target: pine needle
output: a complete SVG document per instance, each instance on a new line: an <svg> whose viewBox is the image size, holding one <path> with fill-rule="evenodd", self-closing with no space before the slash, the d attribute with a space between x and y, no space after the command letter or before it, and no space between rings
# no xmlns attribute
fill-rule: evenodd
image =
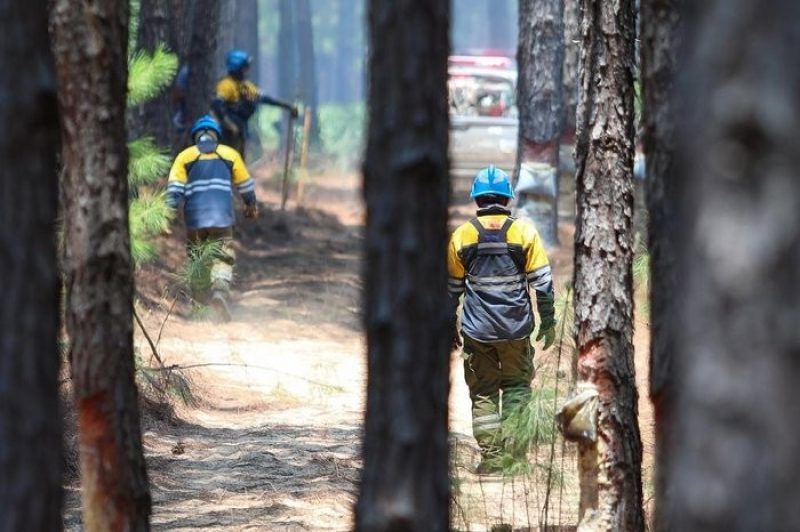
<svg viewBox="0 0 800 532"><path fill-rule="evenodd" d="M128 106L133 107L146 102L154 98L171 83L177 71L178 63L177 56L167 51L166 47L159 45L152 55L140 50L134 53L129 62L128 97Z"/></svg>
<svg viewBox="0 0 800 532"><path fill-rule="evenodd" d="M133 189L145 185L152 184L166 176L170 168L170 160L168 151L157 146L152 138L147 137L134 140L128 143L129 157L128 178L129 186Z"/></svg>

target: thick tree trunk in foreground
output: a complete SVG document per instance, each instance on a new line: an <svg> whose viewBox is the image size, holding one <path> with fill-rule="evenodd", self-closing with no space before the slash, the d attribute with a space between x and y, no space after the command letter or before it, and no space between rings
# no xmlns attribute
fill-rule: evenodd
<svg viewBox="0 0 800 532"><path fill-rule="evenodd" d="M52 15L53 46L57 67L62 128L64 174L65 273L67 290L66 322L69 335L73 384L79 418L81 473L84 525L87 531L143 531L149 529L150 499L141 439L133 356L132 311L133 282L128 229L127 157L125 123L127 82L128 0L97 0L90 5L64 0L55 0Z"/></svg>
<svg viewBox="0 0 800 532"><path fill-rule="evenodd" d="M516 176L520 194L517 211L518 215L531 219L535 224L545 243L552 246L558 243L558 211L557 207L558 189L559 148L562 121L561 108L562 74L564 49L563 34L563 0L521 0L519 7L519 45L518 52L519 74L517 89L517 101L519 112L519 129Z"/></svg>
<svg viewBox="0 0 800 532"><path fill-rule="evenodd" d="M211 102L214 96L217 78L220 73L216 69L216 62L210 59L215 57L220 26L221 6L219 0L194 0L192 8L188 10L192 16L192 23L187 56L190 68L187 119L190 124L209 111Z"/></svg>
<svg viewBox="0 0 800 532"><path fill-rule="evenodd" d="M367 204L365 300L369 376L364 448L364 470L356 513L357 531L447 531L449 527L448 428L447 402L450 335L451 330L446 283L447 208L449 199L447 75L449 0L410 0L403 3L387 0L371 2L369 17L370 43L369 126L363 185Z"/></svg>
<svg viewBox="0 0 800 532"><path fill-rule="evenodd" d="M47 32L47 1L33 0L23 4L15 0L0 0L0 14L5 21L0 40L0 123L13 125L0 132L0 236L0 277L3 281L3 297L0 303L0 461L0 531L48 532L62 530L62 457L61 422L58 389L59 352L57 342L58 333L59 291L56 250L58 120L55 77Z"/></svg>
<svg viewBox="0 0 800 532"><path fill-rule="evenodd" d="M564 8L564 43L565 47L563 69L562 113L564 118L561 132L571 135L575 132L576 125L576 114L578 95L580 56L580 40L581 36L580 21L580 0L563 0Z"/></svg>
<svg viewBox="0 0 800 532"><path fill-rule="evenodd" d="M676 68L679 33L679 0L644 0L641 5L641 44L644 136L644 149L647 160L647 204L649 217L650 287L651 352L650 357L650 395L654 405L656 437L656 525L659 530L671 530L662 511L669 493L664 482L667 465L668 441L672 432L672 414L674 398L674 369L673 358L676 348L675 340L680 331L675 328L675 313L681 306L675 296L678 285L677 201L674 182L677 178L674 167L675 147L675 111L673 103L673 90Z"/></svg>
<svg viewBox="0 0 800 532"><path fill-rule="evenodd" d="M633 91L634 11L633 0L614 2L583 0L581 81L576 146L577 225L575 239L575 319L579 357L578 367L580 382L596 387L598 394L597 438L595 442L585 441L579 444L581 487L581 517L588 530L617 531L643 531L641 468L641 444L637 421L637 393L634 375L632 338L633 304L632 271L633 244L632 227L633 188L632 180L634 95Z"/></svg>
<svg viewBox="0 0 800 532"><path fill-rule="evenodd" d="M685 77L687 122L681 129L679 203L685 216L677 270L682 277L675 298L680 306L675 353L675 435L670 453L669 488L669 522L673 530L714 532L719 531L800 530L798 471L800 467L800 440L796 426L800 407L800 199L800 151L796 137L800 126L800 66L796 57L800 46L800 4L794 0L718 0L694 3L686 13L688 65L680 69Z"/></svg>
<svg viewBox="0 0 800 532"><path fill-rule="evenodd" d="M178 41L174 29L176 24L171 11L171 0L141 0L140 7L137 41L137 49L151 53L160 45L164 45L174 53L178 54ZM163 147L170 146L173 126L171 118L172 114L169 89L165 89L161 94L151 101L143 104L137 109L131 109L130 134L132 138L151 136L155 138L157 144Z"/></svg>

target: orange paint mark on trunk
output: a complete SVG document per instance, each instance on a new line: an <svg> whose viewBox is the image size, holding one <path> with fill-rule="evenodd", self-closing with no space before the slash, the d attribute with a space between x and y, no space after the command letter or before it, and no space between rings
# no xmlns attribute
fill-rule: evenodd
<svg viewBox="0 0 800 532"><path fill-rule="evenodd" d="M80 455L84 526L87 531L92 532L127 530L131 520L130 515L134 508L133 502L123 495L128 481L123 477L124 465L124 452L120 447L121 442L116 442L113 419L113 402L109 392L104 391L79 401Z"/></svg>

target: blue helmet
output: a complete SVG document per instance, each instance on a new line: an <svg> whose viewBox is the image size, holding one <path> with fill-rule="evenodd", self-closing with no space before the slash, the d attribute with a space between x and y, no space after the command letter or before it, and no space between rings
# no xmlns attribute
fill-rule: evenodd
<svg viewBox="0 0 800 532"><path fill-rule="evenodd" d="M480 171L476 176L473 183L470 197L474 199L480 196L487 195L496 195L505 197L510 199L514 198L514 192L508 174L492 165Z"/></svg>
<svg viewBox="0 0 800 532"><path fill-rule="evenodd" d="M209 130L214 132L219 139L222 135L222 131L218 122L211 115L204 115L195 122L191 129L190 134L193 139L197 133L205 130Z"/></svg>
<svg viewBox="0 0 800 532"><path fill-rule="evenodd" d="M229 74L240 72L251 64L252 59L246 51L239 49L236 49L229 51L226 57L226 68Z"/></svg>

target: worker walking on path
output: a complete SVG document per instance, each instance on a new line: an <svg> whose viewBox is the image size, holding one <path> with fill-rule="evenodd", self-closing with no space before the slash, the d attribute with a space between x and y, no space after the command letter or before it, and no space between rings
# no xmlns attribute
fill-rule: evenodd
<svg viewBox="0 0 800 532"><path fill-rule="evenodd" d="M229 52L226 58L226 67L228 75L218 82L216 96L212 103L212 110L222 125L223 131L222 143L234 147L244 158L247 140L249 136L248 121L255 112L258 104L265 104L283 107L291 113L293 117L297 117L298 113L297 107L288 102L283 101L264 94L255 84L246 79L252 59L246 51L237 49Z"/></svg>
<svg viewBox="0 0 800 532"><path fill-rule="evenodd" d="M187 234L187 246L191 259L195 259L203 245L216 246L212 251L210 274L211 304L224 321L230 321L231 315L227 301L233 276L235 253L233 245L233 228L235 221L233 189L238 191L244 203L245 218L255 219L257 215L255 184L238 152L231 147L218 143L223 131L218 122L209 116L203 116L192 126L191 135L194 144L181 152L176 158L170 172L167 190L167 203L176 209L182 201ZM204 294L192 294L197 299L204 299Z"/></svg>
<svg viewBox="0 0 800 532"><path fill-rule="evenodd" d="M504 434L502 424L522 408L528 408L531 395L531 382L534 376L533 350L530 337L534 330L534 313L529 290L533 288L541 321L537 340L544 340L544 350L552 345L555 333L554 290L549 262L537 230L528 222L511 217L507 204L514 196L508 175L492 165L477 174L472 187L471 196L477 204L477 217L462 225L453 232L448 249L449 289L454 315L458 307L460 296L464 294L461 322L465 378L472 402L473 433L481 449L482 459L477 471L482 474L500 471L502 453L509 453L516 460L527 459L529 441L515 441ZM456 343L460 344L460 338L455 330Z"/></svg>

